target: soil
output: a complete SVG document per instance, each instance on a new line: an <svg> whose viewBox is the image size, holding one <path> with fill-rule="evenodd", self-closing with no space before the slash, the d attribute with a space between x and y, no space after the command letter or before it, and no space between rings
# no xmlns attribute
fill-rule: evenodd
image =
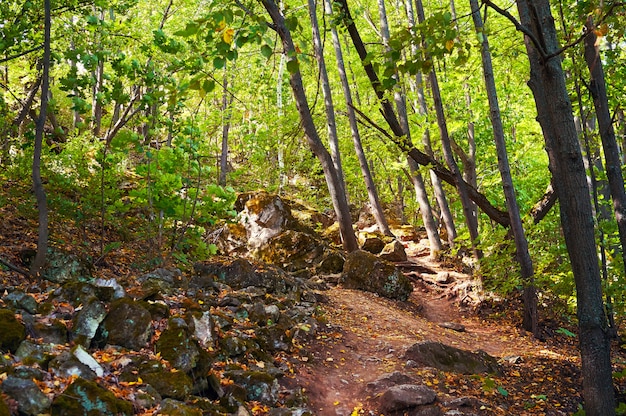
<svg viewBox="0 0 626 416"><path fill-rule="evenodd" d="M366 385L386 373L399 371L421 381L438 392L438 403L461 397L470 397L478 414L510 415L562 415L575 413L581 400L579 395L580 375L578 371L579 359L574 340L563 336L551 338L547 341L539 341L500 315L496 318L477 314L474 308L460 305L458 296L450 297L450 288L444 290L417 277L414 281L414 292L406 302L393 301L365 292L335 287L321 293L325 300L322 304L325 326L304 349L309 354L300 358L301 362L292 378L287 380L287 385L302 387L315 414L321 416L379 414L377 396ZM455 347L473 351L482 350L499 359L503 367L503 377L487 375L471 376L444 373L434 369L410 368L402 356L411 345L424 340L438 341ZM445 266L430 260L421 253L416 253L408 260L424 269L439 272L446 270ZM456 286L466 288L472 277L453 271ZM452 323L459 324L462 331L441 327Z"/></svg>

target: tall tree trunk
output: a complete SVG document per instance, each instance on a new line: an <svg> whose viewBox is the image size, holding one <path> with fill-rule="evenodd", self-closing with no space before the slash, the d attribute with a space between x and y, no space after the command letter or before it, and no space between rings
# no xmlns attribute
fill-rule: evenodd
<svg viewBox="0 0 626 416"><path fill-rule="evenodd" d="M440 180L433 170L429 168L430 179L441 216L441 219L445 227L447 240L450 247L454 247L454 241L457 237L456 228L454 224L454 219L449 207L446 195ZM417 96L417 101L415 104L418 113L428 118L428 107L426 103L423 86L422 73L418 72L413 82L413 87ZM422 135L422 143L426 152L429 156L434 158L430 136L430 130L427 126ZM416 23L414 15L413 5L411 0L405 0L405 6L409 27L414 28ZM418 53L417 46L412 45L411 53L415 55Z"/></svg>
<svg viewBox="0 0 626 416"><path fill-rule="evenodd" d="M322 167L340 228L344 248L348 253L358 249L358 245L351 221L349 208L345 194L341 194L338 174L334 166L332 158L320 139L309 108L298 65L294 44L290 32L286 27L284 18L274 0L260 0L273 21L274 27L282 42L285 53L291 62L295 61L295 68L290 73L290 84L309 147L319 160Z"/></svg>
<svg viewBox="0 0 626 416"><path fill-rule="evenodd" d="M229 154L228 138L231 121L231 110L229 106L232 101L229 97L228 88L228 77L227 64L225 64L224 69L223 85L222 108L222 140L221 144L220 167L218 182L219 185L226 187L228 167L228 152Z"/></svg>
<svg viewBox="0 0 626 416"><path fill-rule="evenodd" d="M429 241L431 258L438 258L443 248L439 236L436 222L433 216L431 206L428 198L423 179L419 170L419 165L412 158L407 157L410 170L410 176L415 192L420 211ZM406 137L407 143L412 143L407 113L405 97L399 83L399 77L397 72L395 76L398 83L394 88L394 99L398 116L403 133ZM389 45L390 35L386 13L385 0L377 0L379 11L380 23L380 33L387 52L391 51Z"/></svg>
<svg viewBox="0 0 626 416"><path fill-rule="evenodd" d="M480 7L477 0L470 0L474 25L481 41L481 53L483 73L490 111L490 116L498 160L498 167L500 172L504 194L511 223L511 228L514 238L517 261L519 262L524 291L523 299L524 303L523 324L524 329L532 332L535 337L539 338L541 336L538 324L537 295L534 283L534 270L518 206L509 164L503 125L501 118L489 44L487 36L480 13Z"/></svg>
<svg viewBox="0 0 626 416"><path fill-rule="evenodd" d="M437 118L437 123L439 128L444 158L448 167L454 178L455 185L457 189L462 206L472 245L475 257L480 259L481 255L476 245L478 237L478 224L476 216L473 215L473 207L467 190L466 183L463 179L455 160L451 145L438 82L437 76L433 68L428 76L433 96L433 100ZM418 22L422 23L425 19L423 7L421 0L415 0Z"/></svg>
<svg viewBox="0 0 626 416"><path fill-rule="evenodd" d="M336 57L337 67L346 103L348 117L353 143L367 191L368 197L372 212L380 232L389 236L393 235L389 227L380 202L376 186L373 180L369 166L362 144L356 117L353 107L352 95L345 67L339 36L335 27L331 26L332 39ZM325 13L330 16L332 13L332 0L325 0Z"/></svg>
<svg viewBox="0 0 626 416"><path fill-rule="evenodd" d="M309 15L311 23L315 57L318 63L318 67L324 100L329 140L330 153L339 179L340 192L348 197L341 160L333 100L325 62L319 28L317 20L316 4L315 0L308 0Z"/></svg>
<svg viewBox="0 0 626 416"><path fill-rule="evenodd" d="M277 113L279 124L279 130L277 148L277 154L279 173L279 194L281 194L287 182L287 176L285 168L284 145L282 139L283 136L281 127L282 125L281 120L283 116L283 96L282 91L284 71L286 63L286 56L284 52L280 54L279 68L277 78L276 92L277 100Z"/></svg>
<svg viewBox="0 0 626 416"><path fill-rule="evenodd" d="M594 104L605 160L605 169L612 198L615 216L617 222L620 241L622 248L622 258L626 266L626 195L619 154L619 150L614 129L609 110L604 74L592 18L590 15L586 23L587 35L585 39L585 58L591 77L589 88Z"/></svg>
<svg viewBox="0 0 626 416"><path fill-rule="evenodd" d="M560 56L555 55L559 50L554 20L551 13L549 0L516 0L521 23L525 29L525 40L530 66L530 76L529 85L535 98L539 122L543 131L551 170L554 176L554 186L560 202L562 230L569 254L577 290L577 310L582 367L584 408L588 416L610 416L615 414L615 406L610 355L610 337L603 303L601 279L597 259L593 215L582 157L574 123L572 108L565 82Z"/></svg>
<svg viewBox="0 0 626 416"><path fill-rule="evenodd" d="M37 252L30 271L33 276L39 276L45 263L48 245L48 218L47 199L41 176L41 158L44 130L46 119L48 99L50 62L51 52L50 46L51 18L51 9L50 0L44 0L44 51L42 63L41 94L41 104L40 113L36 125L36 129L32 170L33 187L37 202L39 223L38 230L38 235Z"/></svg>

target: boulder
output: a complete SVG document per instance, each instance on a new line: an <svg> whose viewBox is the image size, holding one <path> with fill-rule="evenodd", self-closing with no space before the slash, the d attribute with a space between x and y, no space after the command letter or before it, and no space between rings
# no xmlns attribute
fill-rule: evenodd
<svg viewBox="0 0 626 416"><path fill-rule="evenodd" d="M361 250L357 250L348 255L344 266L344 270L341 281L346 288L358 289L368 291L390 299L405 301L407 300L413 289L411 282L401 271L392 264L385 261L370 253Z"/></svg>
<svg viewBox="0 0 626 416"><path fill-rule="evenodd" d="M94 380L98 377L102 376L104 371L97 361L90 355L79 345L70 351L66 351L60 354L50 361L48 368L57 376L65 378L75 376L88 380Z"/></svg>
<svg viewBox="0 0 626 416"><path fill-rule="evenodd" d="M387 373L382 375L375 380L370 382L366 385L366 389L370 392L374 393L378 393L388 388L396 385L407 384L415 384L416 381L412 378L400 372L396 371L392 373Z"/></svg>
<svg viewBox="0 0 626 416"><path fill-rule="evenodd" d="M51 404L50 400L39 388L33 380L29 379L24 379L12 376L8 376L2 383L2 391L7 395L17 402L19 413L25 415L36 415L44 413L48 410Z"/></svg>
<svg viewBox="0 0 626 416"><path fill-rule="evenodd" d="M189 406L182 402L171 399L168 398L162 401L158 409L157 410L156 415L171 416L202 416L202 411L198 408Z"/></svg>
<svg viewBox="0 0 626 416"><path fill-rule="evenodd" d="M235 208L239 213L239 218L240 222L246 229L248 247L253 249L261 246L273 237L281 233L286 229L292 229L296 227L297 223L293 217L289 208L278 195L269 193L264 191L241 193L235 203Z"/></svg>
<svg viewBox="0 0 626 416"><path fill-rule="evenodd" d="M72 328L72 336L77 343L82 345L88 347L96 334L98 327L105 318L107 314L106 307L104 303L95 298L93 298L75 315Z"/></svg>
<svg viewBox="0 0 626 416"><path fill-rule="evenodd" d="M55 398L52 404L51 416L99 415L129 415L133 414L132 404L123 400L119 399L111 392L102 387L95 382L86 380L79 377L60 395Z"/></svg>
<svg viewBox="0 0 626 416"><path fill-rule="evenodd" d="M47 256L47 264L44 273L44 277L48 280L54 283L64 283L69 281L88 280L91 278L91 269L88 263L80 259L77 255L64 252L58 249L49 248Z"/></svg>
<svg viewBox="0 0 626 416"><path fill-rule="evenodd" d="M13 309L21 309L31 314L36 314L37 312L38 304L34 297L25 293L21 291L13 291L3 298L3 301Z"/></svg>
<svg viewBox="0 0 626 416"><path fill-rule="evenodd" d="M383 259L392 262L403 262L407 261L407 257L404 246L400 241L394 240L384 246L383 250L380 252L379 256Z"/></svg>
<svg viewBox="0 0 626 416"><path fill-rule="evenodd" d="M272 405L278 400L279 386L278 382L275 376L266 371L242 370L225 371L225 376L232 380L246 391L246 400L251 400L258 401L266 405Z"/></svg>
<svg viewBox="0 0 626 416"><path fill-rule="evenodd" d="M407 384L403 384L391 387L380 396L381 408L384 412L392 412L403 411L418 406L431 404L435 401L437 396L435 391L423 385Z"/></svg>
<svg viewBox="0 0 626 416"><path fill-rule="evenodd" d="M373 233L361 232L358 236L358 240L361 250L369 252L373 254L377 254L381 252L385 246L385 243L381 237Z"/></svg>
<svg viewBox="0 0 626 416"><path fill-rule="evenodd" d="M100 326L102 336L108 343L125 347L130 349L139 350L146 346L152 331L152 322L150 313L141 303L136 302L129 298L122 298L113 302L110 307L110 311Z"/></svg>
<svg viewBox="0 0 626 416"><path fill-rule="evenodd" d="M186 373L179 371L170 371L163 366L159 361L150 361L141 365L139 371L139 376L143 381L151 386L164 398L171 398L179 400L184 400L192 392L193 386L193 381ZM135 381L137 381L137 377L135 374Z"/></svg>
<svg viewBox="0 0 626 416"><path fill-rule="evenodd" d="M20 344L15 353L16 358L17 358L26 365L39 364L42 368L46 368L48 362L54 358L55 354L55 350L53 344L40 344L27 340Z"/></svg>
<svg viewBox="0 0 626 416"><path fill-rule="evenodd" d="M41 339L44 343L53 344L64 344L68 342L68 332L67 327L63 320L57 319L53 319L49 320L42 320L34 321L32 325L28 326L29 334L30 332L32 338L37 339Z"/></svg>
<svg viewBox="0 0 626 416"><path fill-rule="evenodd" d="M14 312L7 309L0 309L0 351L4 351L15 352L22 341L26 338L25 327L23 324L16 319Z"/></svg>
<svg viewBox="0 0 626 416"><path fill-rule="evenodd" d="M500 374L500 369L496 359L480 349L477 353L460 349L437 342L431 341L424 341L412 345L405 353L404 358L415 362L419 365L427 367L433 367L443 371L460 373L465 374L491 373Z"/></svg>
<svg viewBox="0 0 626 416"><path fill-rule="evenodd" d="M196 366L200 353L197 345L194 339L190 335L187 323L180 317L171 317L168 322L168 327L161 334L156 344L156 351L175 368L184 372L188 372Z"/></svg>

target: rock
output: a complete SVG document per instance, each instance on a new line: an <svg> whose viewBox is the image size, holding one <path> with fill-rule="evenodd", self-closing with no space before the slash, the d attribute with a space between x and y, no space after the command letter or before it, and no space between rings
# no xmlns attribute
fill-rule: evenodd
<svg viewBox="0 0 626 416"><path fill-rule="evenodd" d="M380 398L381 408L384 412L388 412L403 411L417 406L430 404L434 402L437 396L435 391L423 385L407 384L404 384L391 387L384 392Z"/></svg>
<svg viewBox="0 0 626 416"><path fill-rule="evenodd" d="M0 309L0 350L3 351L15 352L19 346L20 343L26 338L25 327L22 323L17 320L14 313L7 309Z"/></svg>
<svg viewBox="0 0 626 416"><path fill-rule="evenodd" d="M51 360L48 366L49 370L57 376L63 378L76 376L88 380L94 380L98 375L98 373L102 374L102 369L91 357L91 361L85 357L86 351L84 355L79 351L79 358L71 351L65 351Z"/></svg>
<svg viewBox="0 0 626 416"><path fill-rule="evenodd" d="M65 300L75 307L88 302L93 298L96 297L96 288L89 283L80 281L67 281L60 287L55 290L53 294L57 300Z"/></svg>
<svg viewBox="0 0 626 416"><path fill-rule="evenodd" d="M407 256L403 245L399 240L395 240L387 244L386 244L382 250L379 255L383 259L392 262L403 262L407 261Z"/></svg>
<svg viewBox="0 0 626 416"><path fill-rule="evenodd" d="M372 233L362 233L364 232L358 234L358 240L361 250L366 251L373 254L377 254L381 252L385 246L385 243L382 238Z"/></svg>
<svg viewBox="0 0 626 416"><path fill-rule="evenodd" d="M194 312L187 317L188 322L191 321L190 328L193 336L203 348L207 348L215 343L217 337L215 333L214 324L213 320L209 311L203 312Z"/></svg>
<svg viewBox="0 0 626 416"><path fill-rule="evenodd" d="M43 320L35 321L28 329L33 339L41 339L44 343L51 344L64 344L68 342L68 332L67 327L63 321L59 319L54 319L50 320Z"/></svg>
<svg viewBox="0 0 626 416"><path fill-rule="evenodd" d="M225 376L231 379L237 384L245 389L246 393L246 400L252 400L261 402L262 404L273 405L278 399L279 385L277 379L272 375L264 371L253 371L235 370L225 372Z"/></svg>
<svg viewBox="0 0 626 416"><path fill-rule="evenodd" d="M343 270L345 259L340 253L336 252L329 254L323 258L316 268L316 273L327 274L334 274L339 273Z"/></svg>
<svg viewBox="0 0 626 416"><path fill-rule="evenodd" d="M76 342L88 348L96 333L98 328L107 315L106 307L104 303L95 298L93 298L75 315L72 328L72 335Z"/></svg>
<svg viewBox="0 0 626 416"><path fill-rule="evenodd" d="M412 345L406 352L404 356L405 359L414 361L421 366L434 367L443 371L455 372L465 374L492 373L499 374L500 370L496 359L490 356L485 352L481 350L475 353L470 351L460 349L436 342L430 341L424 341Z"/></svg>
<svg viewBox="0 0 626 416"><path fill-rule="evenodd" d="M451 322L444 322L437 325L440 326L440 327L453 330L459 332L465 332L466 329L465 326L459 323Z"/></svg>
<svg viewBox="0 0 626 416"><path fill-rule="evenodd" d="M365 386L367 390L373 393L377 393L383 390L396 385L405 384L414 384L416 381L412 378L402 373L396 371L392 373L387 373L382 375L374 381L370 382Z"/></svg>
<svg viewBox="0 0 626 416"><path fill-rule="evenodd" d="M110 302L110 301L122 298L126 295L124 288L118 283L116 279L109 279L99 278L94 280L93 285L96 289L96 295L100 300Z"/></svg>
<svg viewBox="0 0 626 416"><path fill-rule="evenodd" d="M138 388L130 395L133 405L137 409L150 409L155 407L161 402L162 398L160 394L150 385L146 385Z"/></svg>
<svg viewBox="0 0 626 416"><path fill-rule="evenodd" d="M31 379L23 379L9 375L2 383L2 391L13 399L18 403L18 407L20 414L31 415L36 415L47 412L51 404L50 400Z"/></svg>
<svg viewBox="0 0 626 416"><path fill-rule="evenodd" d="M55 398L52 404L51 415L56 416L97 415L132 415L133 411L131 403L125 401L117 398L113 393L100 386L95 382L86 380L78 377L63 393Z"/></svg>
<svg viewBox="0 0 626 416"><path fill-rule="evenodd" d="M81 363L86 366L95 373L97 377L102 377L104 374L104 370L99 364L88 352L84 350L82 346L78 345L72 349L72 353L77 360Z"/></svg>
<svg viewBox="0 0 626 416"><path fill-rule="evenodd" d="M180 269L175 268L175 269L158 268L150 272L145 274L137 278L138 283L143 283L148 280L157 280L162 281L173 287L179 287L182 280L182 273Z"/></svg>
<svg viewBox="0 0 626 416"><path fill-rule="evenodd" d="M101 325L103 337L111 344L118 345L135 350L139 350L146 346L152 331L152 322L150 313L138 302L133 301L129 298L123 298L113 302L110 307L110 311L104 320Z"/></svg>
<svg viewBox="0 0 626 416"><path fill-rule="evenodd" d="M91 276L90 266L75 255L70 253L66 253L59 250L50 248L47 255L47 266L44 272L44 277L48 280L54 283L64 283L70 281L75 281L81 279L88 280Z"/></svg>
<svg viewBox="0 0 626 416"><path fill-rule="evenodd" d="M150 385L164 398L171 398L179 400L184 400L191 392L193 388L193 381L186 373L179 371L170 371L165 368L158 361L151 361L140 366L139 373L139 377L146 383Z"/></svg>
<svg viewBox="0 0 626 416"><path fill-rule="evenodd" d="M344 272L342 276L342 282L344 287L358 289L372 292L384 297L397 300L406 301L411 293L413 289L411 282L401 271L392 264L385 261L370 253L360 250L348 254L344 268Z"/></svg>
<svg viewBox="0 0 626 416"><path fill-rule="evenodd" d="M264 191L241 193L235 203L235 208L239 213L240 222L246 229L248 247L254 249L263 245L286 229L293 229L297 227L297 223L293 217L289 208L278 195L268 193Z"/></svg>
<svg viewBox="0 0 626 416"><path fill-rule="evenodd" d="M40 344L27 340L20 344L15 353L16 358L17 358L26 365L31 365L36 363L45 368L49 361L54 358L54 347L50 344Z"/></svg>
<svg viewBox="0 0 626 416"><path fill-rule="evenodd" d="M25 293L21 291L13 291L3 298L3 301L11 307L15 309L21 309L33 315L37 313L38 303L32 296Z"/></svg>
<svg viewBox="0 0 626 416"><path fill-rule="evenodd" d="M171 399L164 399L157 410L156 415L173 416L202 416L202 412L200 409L189 406L182 402Z"/></svg>
<svg viewBox="0 0 626 416"><path fill-rule="evenodd" d="M186 322L181 317L174 317L169 319L167 329L162 332L156 344L156 351L175 368L184 372L188 372L195 367L200 354L197 346L195 342L190 336Z"/></svg>

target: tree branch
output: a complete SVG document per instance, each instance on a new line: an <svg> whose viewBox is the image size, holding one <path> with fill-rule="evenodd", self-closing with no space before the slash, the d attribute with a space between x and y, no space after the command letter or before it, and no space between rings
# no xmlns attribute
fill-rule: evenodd
<svg viewBox="0 0 626 416"><path fill-rule="evenodd" d="M8 61L19 58L26 55L39 50L43 48L43 45L38 45L40 46L37 46L17 54L8 57L2 58L0 60L0 64L1 64Z"/></svg>

